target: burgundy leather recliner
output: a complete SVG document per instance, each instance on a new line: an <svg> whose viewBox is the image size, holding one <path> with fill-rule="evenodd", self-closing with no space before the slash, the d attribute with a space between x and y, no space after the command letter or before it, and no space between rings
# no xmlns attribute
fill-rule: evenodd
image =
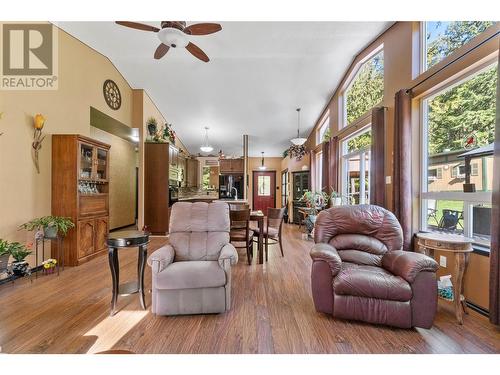
<svg viewBox="0 0 500 375"><path fill-rule="evenodd" d="M316 243L310 253L313 260L311 278L314 303L317 311L331 314L335 317L405 328L417 327L428 328L432 326L437 307L437 282L435 272L439 268L435 260L422 254L402 250L402 229L396 217L386 209L372 205L356 205L335 207L322 211L316 219L314 238Z"/></svg>

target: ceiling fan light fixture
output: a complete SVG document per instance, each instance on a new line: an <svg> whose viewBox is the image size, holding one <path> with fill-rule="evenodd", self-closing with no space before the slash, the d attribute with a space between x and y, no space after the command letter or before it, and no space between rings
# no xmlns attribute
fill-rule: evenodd
<svg viewBox="0 0 500 375"><path fill-rule="evenodd" d="M170 47L175 48L183 48L188 45L189 41L186 35L181 31L175 28L171 27L166 28L162 29L157 33L158 37L162 43Z"/></svg>

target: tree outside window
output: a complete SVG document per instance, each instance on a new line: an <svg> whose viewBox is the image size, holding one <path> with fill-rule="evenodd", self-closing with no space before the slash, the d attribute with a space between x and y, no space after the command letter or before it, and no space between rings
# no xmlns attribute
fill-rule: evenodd
<svg viewBox="0 0 500 375"><path fill-rule="evenodd" d="M384 94L384 58L383 51L381 51L363 64L350 84L345 92L345 112L346 126L360 117L376 105L382 101Z"/></svg>

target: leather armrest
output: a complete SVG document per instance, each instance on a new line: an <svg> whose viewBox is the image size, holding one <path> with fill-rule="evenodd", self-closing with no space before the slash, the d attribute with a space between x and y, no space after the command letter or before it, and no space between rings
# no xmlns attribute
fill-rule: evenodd
<svg viewBox="0 0 500 375"><path fill-rule="evenodd" d="M436 261L430 257L420 253L398 250L387 252L382 258L382 267L393 274L401 277L410 283L414 281L419 272L425 271L432 272L436 272L439 267Z"/></svg>
<svg viewBox="0 0 500 375"><path fill-rule="evenodd" d="M152 273L158 273L165 269L167 266L173 262L175 255L175 251L171 245L166 245L154 251L149 257L147 261L148 265L152 268Z"/></svg>
<svg viewBox="0 0 500 375"><path fill-rule="evenodd" d="M228 243L222 249L219 255L218 261L220 266L223 267L223 264L225 259L229 259L230 261L231 266L233 266L237 264L238 260L238 254L235 248L232 244Z"/></svg>
<svg viewBox="0 0 500 375"><path fill-rule="evenodd" d="M329 265L332 272L332 276L336 276L340 270L342 261L336 249L332 246L328 244L324 243L317 243L311 248L310 255L313 261L325 261Z"/></svg>

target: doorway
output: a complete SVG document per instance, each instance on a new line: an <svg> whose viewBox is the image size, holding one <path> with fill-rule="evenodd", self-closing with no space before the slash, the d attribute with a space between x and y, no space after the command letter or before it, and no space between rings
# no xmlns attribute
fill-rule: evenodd
<svg viewBox="0 0 500 375"><path fill-rule="evenodd" d="M276 208L276 171L253 171L253 210L260 210L266 214L268 208Z"/></svg>

